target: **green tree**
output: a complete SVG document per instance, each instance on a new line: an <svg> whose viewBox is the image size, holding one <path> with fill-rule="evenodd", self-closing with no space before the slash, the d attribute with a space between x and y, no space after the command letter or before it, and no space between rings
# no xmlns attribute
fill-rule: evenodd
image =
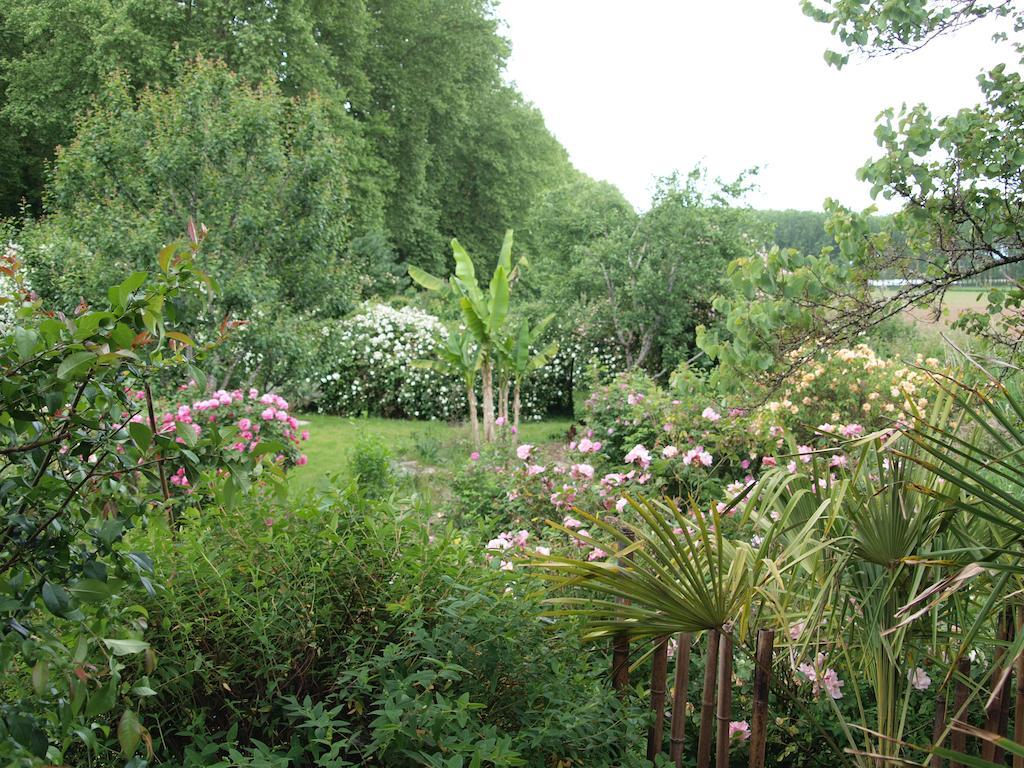
<svg viewBox="0 0 1024 768"><path fill-rule="evenodd" d="M728 323L774 341L746 360L742 348L749 340L708 337L709 353L724 353L738 371L753 375L778 369L763 356L768 352L777 361L799 362L803 351L813 345L847 343L908 308L928 305L938 314L949 288L964 284L977 285L987 300L984 310L962 314L960 325L1015 354L1023 340L1020 309L1024 304L1021 276L1024 272L1024 193L1019 170L1024 158L1024 79L1003 61L978 77L981 101L948 116L937 116L924 104L884 111L874 133L881 152L859 170L858 177L871 185L871 195L899 202L900 209L884 227L878 227L870 209L856 214L832 201L826 202L827 228L837 245L830 268L808 261L790 266L791 256L767 261L764 267L748 263L737 268L738 290L719 307L730 316ZM830 26L846 51L826 51L825 59L840 69L854 53L867 57L911 53L939 36L952 33L985 17L1004 20L996 41L1008 41L1010 50L993 47L994 55L1024 61L1024 13L1017 3L944 2L928 0L910 3L852 2L803 2L804 12ZM896 280L893 291L873 290L870 281L881 278ZM796 286L809 286L814 296L804 296ZM780 300L790 302L790 309L778 312Z"/></svg>
<svg viewBox="0 0 1024 768"><path fill-rule="evenodd" d="M363 289L358 277L363 271L348 250L353 238L380 217L367 216L367 205L355 205L348 179L359 174L367 144L356 121L320 98L284 98L275 84L248 86L222 64L200 61L184 70L180 82L166 90L146 90L136 102L123 78L112 80L91 112L80 122L76 139L58 154L45 202L46 216L21 231L34 289L66 309L101 297L112 276L147 263L150 243L170 238L191 217L209 228L204 264L224 290L188 310L197 329L230 320L247 321L236 342L218 353L217 375L226 382L234 371L265 386L282 382L269 380L270 369L263 369L262 339L287 318L301 315L338 316L349 311Z"/></svg>

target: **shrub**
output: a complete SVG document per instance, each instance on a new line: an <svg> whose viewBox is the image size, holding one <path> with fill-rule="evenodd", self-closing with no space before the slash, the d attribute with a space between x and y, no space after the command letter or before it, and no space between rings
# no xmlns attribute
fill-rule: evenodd
<svg viewBox="0 0 1024 768"><path fill-rule="evenodd" d="M132 757L150 738L139 711L154 691L148 678L155 660L144 638L147 622L135 592L155 594L150 556L123 541L138 525L173 514L176 503L165 471L176 466L189 478L205 477L211 496L224 497L230 488L249 483L268 469L259 452L229 455L219 430L160 430L148 419L150 378L188 364L182 352L193 343L174 326L174 306L196 288L202 276L193 266L199 243L197 237L189 244L174 244L161 251L157 275L137 271L107 291L107 300L96 309L81 305L73 315L58 316L33 299L16 306L11 326L0 331L0 368L3 372L3 396L0 414L0 473L4 479L0 547L0 684L0 762L22 766L87 763L102 755L107 764L140 764ZM0 262L0 271L26 293L19 279L17 254L8 251Z"/></svg>
<svg viewBox="0 0 1024 768"><path fill-rule="evenodd" d="M147 605L160 662L155 675L163 693L151 714L158 758L167 765L214 765L220 757L239 765L276 763L350 765L451 765L476 759L493 766L529 765L539 768L563 761L592 766L640 766L640 757L617 745L641 745L645 711L639 701L621 707L607 683L607 659L601 654L582 656L572 623L553 633L535 618L540 596L532 585L487 563L470 535L430 527L425 510L386 504L354 504L340 492L281 507L268 497L235 510L189 516L176 542L155 527L145 536L168 592Z"/></svg>

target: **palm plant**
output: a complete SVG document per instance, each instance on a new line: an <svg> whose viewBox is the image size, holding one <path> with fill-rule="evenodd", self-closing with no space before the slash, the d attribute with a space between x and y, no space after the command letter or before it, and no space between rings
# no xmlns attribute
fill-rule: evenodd
<svg viewBox="0 0 1024 768"><path fill-rule="evenodd" d="M481 362L480 348L471 334L456 328L449 328L447 334L438 340L435 359L413 361L412 366L433 370L443 374L457 375L463 380L467 398L470 422L472 429L474 444L479 444L478 404L476 394L476 381Z"/></svg>
<svg viewBox="0 0 1024 768"><path fill-rule="evenodd" d="M501 340L503 327L508 316L510 301L510 287L519 265L513 268L511 258L513 231L507 230L495 269L486 292L480 288L472 258L455 238L451 242L455 263L455 273L446 281L411 265L407 268L411 278L426 289L439 292L456 301L466 325L479 346L482 393L483 430L485 440L490 443L495 439L494 392L494 373L497 348Z"/></svg>
<svg viewBox="0 0 1024 768"><path fill-rule="evenodd" d="M526 378L532 373L548 364L557 353L559 346L557 341L552 341L538 351L534 351L555 316L550 314L531 329L527 320L522 321L515 335L506 339L499 347L502 361L502 366L511 380L513 388L513 423L518 432L521 409L521 387ZM508 417L507 387L503 387L505 411L504 416Z"/></svg>

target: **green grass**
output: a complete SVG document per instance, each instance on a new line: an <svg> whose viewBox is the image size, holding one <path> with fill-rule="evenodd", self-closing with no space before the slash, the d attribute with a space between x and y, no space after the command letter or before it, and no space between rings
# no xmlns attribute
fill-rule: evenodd
<svg viewBox="0 0 1024 768"><path fill-rule="evenodd" d="M353 418L314 414L299 415L300 420L309 422L310 440L302 447L308 458L308 464L296 468L291 475L291 487L298 492L313 486L324 476L338 476L344 481L352 446L363 436L375 436L384 442L398 461L415 461L425 466L444 467L465 459L473 449L470 427L439 422L373 418ZM563 438L571 423L567 418L537 422L525 422L521 425L520 442L541 443Z"/></svg>

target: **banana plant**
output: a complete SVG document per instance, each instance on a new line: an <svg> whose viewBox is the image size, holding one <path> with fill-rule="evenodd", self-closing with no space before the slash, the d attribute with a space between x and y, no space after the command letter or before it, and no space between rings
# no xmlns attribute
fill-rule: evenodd
<svg viewBox="0 0 1024 768"><path fill-rule="evenodd" d="M524 381L530 374L548 364L558 351L560 345L554 340L537 352L533 352L554 318L553 314L541 320L532 330L527 320L522 321L516 334L504 340L500 350L503 367L511 378L513 386L513 423L518 432L521 409L521 388Z"/></svg>
<svg viewBox="0 0 1024 768"><path fill-rule="evenodd" d="M477 375L480 369L481 361L480 348L472 334L455 328L449 328L447 335L439 339L436 351L437 358L428 360L416 360L411 363L414 367L432 370L448 375L456 375L462 378L465 386L474 443L479 444L478 404L475 390Z"/></svg>
<svg viewBox="0 0 1024 768"><path fill-rule="evenodd" d="M513 230L506 231L496 267L485 292L480 286L472 259L456 238L451 241L456 272L446 281L410 264L408 271L410 277L422 287L452 298L458 305L466 325L479 346L482 389L482 405L484 440L491 443L495 438L494 393L493 377L497 351L509 312L511 284L522 261L513 268L511 255L513 240Z"/></svg>

